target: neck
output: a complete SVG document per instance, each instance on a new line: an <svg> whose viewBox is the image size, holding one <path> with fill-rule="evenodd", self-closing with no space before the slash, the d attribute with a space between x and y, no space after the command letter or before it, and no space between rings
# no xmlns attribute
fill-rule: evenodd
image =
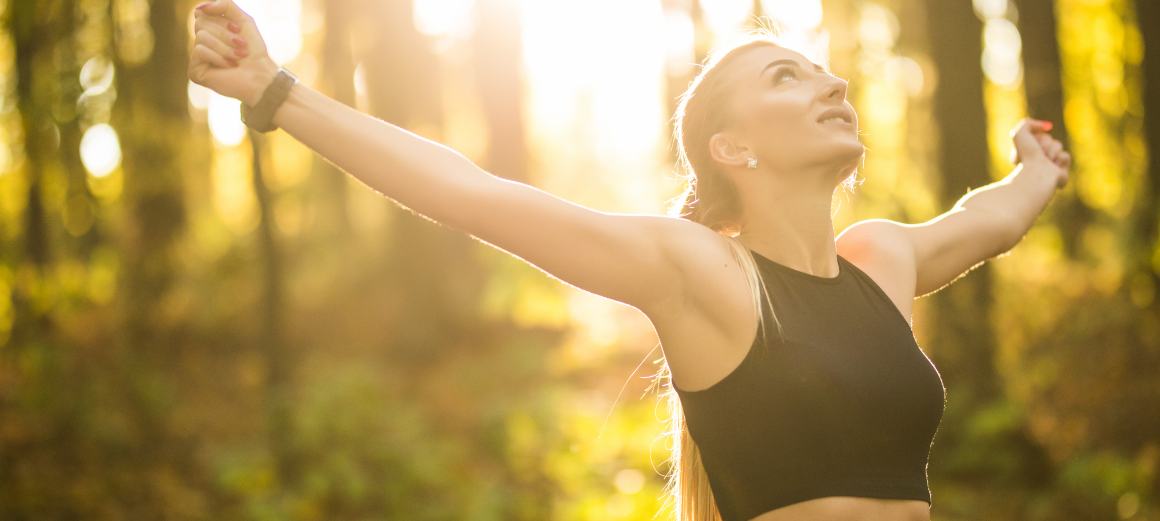
<svg viewBox="0 0 1160 521"><path fill-rule="evenodd" d="M754 195L744 201L746 219L738 236L739 240L749 248L770 259L794 269L821 277L835 277L840 273L836 257L835 232L831 215L833 188L827 177L801 176L796 178L825 180L812 186L773 182L787 176L763 175L747 179L753 183L742 189L743 193Z"/></svg>

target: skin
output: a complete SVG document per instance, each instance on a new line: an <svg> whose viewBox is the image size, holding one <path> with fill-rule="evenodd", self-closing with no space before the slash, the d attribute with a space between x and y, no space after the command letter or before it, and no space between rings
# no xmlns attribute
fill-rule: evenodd
<svg viewBox="0 0 1160 521"><path fill-rule="evenodd" d="M511 254L569 285L635 307L655 326L676 387L695 390L709 387L737 367L758 332L751 296L742 268L734 262L726 238L702 225L675 217L602 212L586 208L531 186L490 175L454 150L362 113L299 83L274 115L274 124L367 186L404 207ZM1006 178L967 193L952 209L924 223L905 224L883 219L861 220L834 237L830 203L835 188L857 167L864 150L855 128L823 127L816 119L826 108L848 105L845 80L815 70L802 55L779 46L749 48L724 70L734 90L728 109L734 114L730 124L710 139L711 156L738 188L744 211L741 241L756 252L800 271L829 278L838 275L837 254L857 265L881 287L909 323L913 299L937 291L982 262L1012 249L1067 180L1071 156L1049 135L1046 123L1026 118L1011 132L1017 165ZM254 106L277 70L252 19L229 0L196 7L188 75L191 81ZM789 505L758 516L756 521L929 521L929 505L923 501L852 497L824 497ZM769 62L788 58L800 64L795 70L761 71ZM750 156L759 159L756 171L745 167Z"/></svg>
<svg viewBox="0 0 1160 521"><path fill-rule="evenodd" d="M730 108L734 124L710 137L710 154L737 187L746 219L739 237L744 244L774 260L808 273L828 277L838 274L830 201L838 184L856 169L865 149L858 137L857 115L847 99L847 82L827 72L816 70L817 66L799 53L785 48L765 45L743 51L725 72L733 92ZM820 113L835 107L844 107L854 116L853 124L849 127L817 123ZM758 160L757 170L746 169L746 161L752 157ZM765 67L780 60L792 60L788 63Z"/></svg>

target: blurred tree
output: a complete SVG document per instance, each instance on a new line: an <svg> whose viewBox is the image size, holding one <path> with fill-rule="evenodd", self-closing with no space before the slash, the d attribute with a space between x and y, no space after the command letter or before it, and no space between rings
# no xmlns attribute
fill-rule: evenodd
<svg viewBox="0 0 1160 521"><path fill-rule="evenodd" d="M524 133L522 103L525 97L521 76L520 21L517 3L506 0L478 0L474 9L476 25L472 41L474 76L486 121L488 141L486 158L481 161L483 167L495 175L522 182L529 182L526 161L528 154Z"/></svg>
<svg viewBox="0 0 1160 521"><path fill-rule="evenodd" d="M132 427L123 440L132 456L121 460L127 480L119 487L117 500L132 517L166 517L180 506L170 501L177 490L205 487L193 455L196 439L188 433L179 434L170 428L177 396L177 382L170 376L181 358L183 322L188 317L172 315L164 304L175 289L180 250L187 222L184 179L200 171L202 166L187 160L192 155L207 156L206 141L183 139L195 131L188 112L186 68L189 38L184 24L190 12L176 3L110 3L113 26L115 85L118 96L110 121L119 132L122 155L124 223L117 243L121 264L117 289L118 333L112 345L112 373L101 377L119 380L117 390L122 394L115 406L124 407ZM155 479L160 475L176 475L174 482Z"/></svg>
<svg viewBox="0 0 1160 521"><path fill-rule="evenodd" d="M331 0L322 3L325 20L323 40L320 52L320 90L337 100L352 107L358 107L354 83L356 66L352 39L353 19L357 14L360 6L352 0ZM347 192L350 180L339 169L319 155L313 153L311 173L318 190L310 195L318 208L315 223L319 228L319 235L337 239L349 237L350 227ZM344 245L346 241L334 241L333 246Z"/></svg>
<svg viewBox="0 0 1160 521"><path fill-rule="evenodd" d="M1135 269L1151 279L1151 304L1148 308L1156 316L1160 316L1160 29L1160 3L1153 0L1135 0L1136 24L1140 29L1144 49L1143 74L1143 99L1144 125L1148 165L1141 190L1137 193L1135 235L1139 242Z"/></svg>
<svg viewBox="0 0 1160 521"><path fill-rule="evenodd" d="M284 262L281 243L277 233L273 215L274 196L266 180L265 149L266 136L248 129L251 147L251 174L259 212L257 246L261 272L261 298L258 302L259 328L256 341L262 351L265 367L265 401L269 447L275 461L279 487L291 487L299 480L299 462L292 443L293 435L292 411L294 375L299 356L284 331L284 319L286 312Z"/></svg>
<svg viewBox="0 0 1160 521"><path fill-rule="evenodd" d="M1031 117L1054 122L1055 126L1051 134L1062 143L1066 149L1073 150L1070 137L1063 113L1063 93L1061 77L1061 60L1058 42L1054 0L1015 0L1012 6L1017 8L1019 29L1022 37L1022 59L1028 112ZM1086 205L1081 198L1061 197L1053 201L1051 211L1061 232L1062 247L1067 258L1075 258L1078 252L1080 232L1091 219L1091 208Z"/></svg>
<svg viewBox="0 0 1160 521"><path fill-rule="evenodd" d="M932 454L934 474L980 483L999 482L1040 484L1050 476L1041 453L1018 421L979 436L977 426L1007 412L1008 404L995 364L997 334L991 321L993 266L986 262L931 297L930 337L931 357L942 372L947 390L947 408ZM936 185L943 210L951 208L967 191L990 183L993 178L988 169L987 127L983 99L983 77L980 65L982 25L968 3L927 2L925 9L931 36L929 44L938 84L934 93L934 112L938 125L939 142L938 157L941 180Z"/></svg>

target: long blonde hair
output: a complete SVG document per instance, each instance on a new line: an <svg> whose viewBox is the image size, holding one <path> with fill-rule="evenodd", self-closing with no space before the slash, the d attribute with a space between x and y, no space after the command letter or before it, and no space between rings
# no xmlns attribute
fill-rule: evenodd
<svg viewBox="0 0 1160 521"><path fill-rule="evenodd" d="M744 35L737 41L710 54L680 99L674 115L674 137L676 144L678 166L683 172L687 188L668 212L707 226L726 237L735 261L744 269L753 297L753 307L760 334L765 335L764 307L759 296L765 292L765 302L770 301L752 253L737 237L740 230L741 205L735 188L709 157L708 138L727 124L731 114L721 109L731 92L717 71L740 51L760 45L780 45L774 28L761 27ZM722 521L697 446L689 432L679 397L673 387L670 367L664 362L653 383L664 389L660 393L667 404L669 416L668 427L663 434L671 440L670 466L664 491L665 498L663 511L674 511L676 521ZM770 314L781 335L782 327L770 306Z"/></svg>

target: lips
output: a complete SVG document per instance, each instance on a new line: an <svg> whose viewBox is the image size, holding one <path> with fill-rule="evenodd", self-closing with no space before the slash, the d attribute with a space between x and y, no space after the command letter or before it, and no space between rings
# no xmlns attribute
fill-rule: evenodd
<svg viewBox="0 0 1160 521"><path fill-rule="evenodd" d="M853 115L851 111L845 107L833 107L825 111L818 117L817 122L821 123L829 119L836 118L840 119L848 125L853 126Z"/></svg>

